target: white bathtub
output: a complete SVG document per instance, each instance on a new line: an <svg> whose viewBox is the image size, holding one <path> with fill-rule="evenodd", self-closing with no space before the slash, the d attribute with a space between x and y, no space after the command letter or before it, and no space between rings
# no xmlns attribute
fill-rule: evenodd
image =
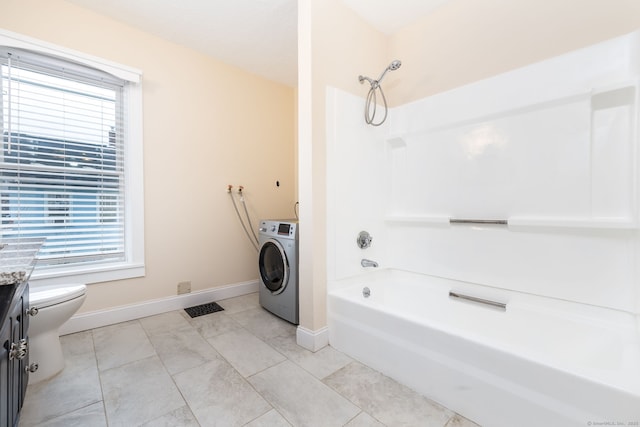
<svg viewBox="0 0 640 427"><path fill-rule="evenodd" d="M383 270L329 284L328 320L331 345L453 410L484 426L548 426L628 425L640 425L640 336L636 317L628 313L496 289L473 284L393 270ZM505 312L482 304L461 301L449 296L450 290L507 304ZM362 291L366 285L372 294L366 299Z"/></svg>

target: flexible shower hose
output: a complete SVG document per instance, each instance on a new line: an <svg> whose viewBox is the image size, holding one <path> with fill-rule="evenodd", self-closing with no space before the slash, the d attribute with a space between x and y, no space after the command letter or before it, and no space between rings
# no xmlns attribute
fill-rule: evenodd
<svg viewBox="0 0 640 427"><path fill-rule="evenodd" d="M367 95L365 106L365 120L367 124L374 126L380 126L386 120L388 111L387 103L386 98L382 89L378 81L374 81L371 83L371 87ZM384 111L384 116L380 122L374 122L375 117L377 108L377 101L376 90L379 90L381 96L383 101ZM373 109L373 112L370 110Z"/></svg>

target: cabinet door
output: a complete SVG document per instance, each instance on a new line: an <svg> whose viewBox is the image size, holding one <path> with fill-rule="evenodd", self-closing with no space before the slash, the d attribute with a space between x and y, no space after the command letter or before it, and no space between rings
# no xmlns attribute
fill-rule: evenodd
<svg viewBox="0 0 640 427"><path fill-rule="evenodd" d="M28 328L30 315L28 314L29 306L29 284L27 283L22 295L21 324L21 338L27 339L27 345L29 346ZM28 383L29 375L27 368L29 365L30 355L30 351L27 351L25 358L20 363L20 394L19 407L22 408L25 398Z"/></svg>
<svg viewBox="0 0 640 427"><path fill-rule="evenodd" d="M22 306L23 310L22 312L23 316L22 325L22 331L23 337L28 337L28 331L30 319L30 315L28 313L30 301L29 303L29 284L27 283L24 289L22 296Z"/></svg>
<svg viewBox="0 0 640 427"><path fill-rule="evenodd" d="M14 425L16 415L19 410L19 399L20 387L19 380L20 372L18 371L20 366L19 361L15 357L9 361L9 385L10 383L9 392L10 396L9 401L9 410L10 416L9 423L10 427ZM21 326L19 321L16 317L15 309L10 314L11 333L10 346L13 345L18 346L20 341L20 330Z"/></svg>
<svg viewBox="0 0 640 427"><path fill-rule="evenodd" d="M17 420L17 416L20 410L22 402L22 395L24 371L24 362L25 358L18 356L9 361L10 403L10 414L9 425L13 426ZM23 332L22 321L24 312L23 307L22 298L19 298L12 307L9 315L11 326L11 343L20 346L20 343L23 338Z"/></svg>
<svg viewBox="0 0 640 427"><path fill-rule="evenodd" d="M13 418L10 414L9 408L10 406L10 400L9 361L9 350L11 343L11 326L9 321L5 322L0 331L0 414L0 426L7 426L11 425L8 421Z"/></svg>

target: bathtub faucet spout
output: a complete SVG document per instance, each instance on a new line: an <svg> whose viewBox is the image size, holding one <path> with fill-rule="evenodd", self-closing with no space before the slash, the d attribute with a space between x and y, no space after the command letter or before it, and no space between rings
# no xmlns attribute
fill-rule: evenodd
<svg viewBox="0 0 640 427"><path fill-rule="evenodd" d="M362 259L361 262L362 267L378 267L378 263L374 261L367 259Z"/></svg>

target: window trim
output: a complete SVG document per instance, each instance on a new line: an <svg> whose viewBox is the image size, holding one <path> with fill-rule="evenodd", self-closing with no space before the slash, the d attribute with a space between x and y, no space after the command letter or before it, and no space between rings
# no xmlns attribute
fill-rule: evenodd
<svg viewBox="0 0 640 427"><path fill-rule="evenodd" d="M125 115L128 125L125 130L124 162L125 172L125 262L107 262L88 265L65 265L49 267L41 271L34 271L30 279L31 283L37 285L59 284L72 282L91 283L127 279L145 276L144 249L144 211L143 164L142 71L133 68L16 33L0 29L0 45L28 50L82 64L104 71L129 82L125 87L126 95Z"/></svg>

